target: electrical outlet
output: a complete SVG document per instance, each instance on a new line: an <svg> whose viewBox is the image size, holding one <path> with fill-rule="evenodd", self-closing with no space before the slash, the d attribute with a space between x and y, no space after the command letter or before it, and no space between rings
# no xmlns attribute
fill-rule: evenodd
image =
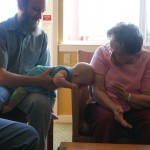
<svg viewBox="0 0 150 150"><path fill-rule="evenodd" d="M70 64L70 55L71 54L68 53L64 54L64 64Z"/></svg>

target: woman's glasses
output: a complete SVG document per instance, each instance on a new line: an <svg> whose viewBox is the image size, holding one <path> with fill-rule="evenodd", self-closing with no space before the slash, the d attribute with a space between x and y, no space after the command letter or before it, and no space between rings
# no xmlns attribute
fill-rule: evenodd
<svg viewBox="0 0 150 150"><path fill-rule="evenodd" d="M122 52L114 49L109 45L109 51L111 55L122 56L124 55Z"/></svg>

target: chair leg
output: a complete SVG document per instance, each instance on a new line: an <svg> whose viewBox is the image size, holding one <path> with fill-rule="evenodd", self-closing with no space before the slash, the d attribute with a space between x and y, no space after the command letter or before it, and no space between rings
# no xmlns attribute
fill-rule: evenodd
<svg viewBox="0 0 150 150"><path fill-rule="evenodd" d="M51 120L50 128L49 129L47 139L47 150L53 150L53 120Z"/></svg>

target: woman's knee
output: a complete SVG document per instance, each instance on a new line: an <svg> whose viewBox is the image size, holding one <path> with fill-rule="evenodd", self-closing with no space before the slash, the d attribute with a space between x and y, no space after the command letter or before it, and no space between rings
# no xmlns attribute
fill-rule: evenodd
<svg viewBox="0 0 150 150"><path fill-rule="evenodd" d="M97 122L100 121L100 122L103 121L107 121L105 122L109 121L113 121L114 120L114 116L113 113L108 110L103 108L98 105L95 104L90 106L86 109L87 114L85 116L87 120L97 120Z"/></svg>

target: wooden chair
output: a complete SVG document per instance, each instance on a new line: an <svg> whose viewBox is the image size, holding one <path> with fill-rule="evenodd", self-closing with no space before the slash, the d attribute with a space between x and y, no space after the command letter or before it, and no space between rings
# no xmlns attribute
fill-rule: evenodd
<svg viewBox="0 0 150 150"><path fill-rule="evenodd" d="M88 89L89 88L85 87L81 89L73 89L72 92L72 128L73 132L72 135L72 141L75 142L94 142L94 140L92 135L90 132L89 134L87 133L84 134L84 130L82 133L82 129L87 125L83 122L84 110L85 104L88 99Z"/></svg>
<svg viewBox="0 0 150 150"><path fill-rule="evenodd" d="M88 88L86 87L85 87L81 89L73 89L71 93L72 93L72 128L73 132L72 137L73 142L94 142L94 141L93 137L91 133L87 133L87 131L86 130L84 134L84 129L87 128L85 123L83 122L84 110L85 105L87 100L88 100L89 96ZM93 52L91 52L79 50L77 54L77 61L80 62L85 62L89 63L93 55Z"/></svg>
<svg viewBox="0 0 150 150"><path fill-rule="evenodd" d="M8 119L11 120L20 122L27 123L26 116L27 115L18 109L16 108L14 109L10 112L4 114L0 114L0 118ZM46 142L47 146L47 150L53 150L53 119L51 122L50 128L48 132L47 139L47 144Z"/></svg>
<svg viewBox="0 0 150 150"><path fill-rule="evenodd" d="M86 103L89 98L89 94L88 87L85 87L81 89L74 89L71 91L72 99L72 131L73 129L72 140L74 142L95 142L94 137L93 139L92 131L87 123L85 123L83 118L84 114L84 110ZM87 52L79 50L78 53L78 62L85 62L89 63L93 54L92 52ZM135 143L134 139L133 139L132 135L129 135L126 130L124 131L123 129L122 134L123 136L119 139L118 143Z"/></svg>

